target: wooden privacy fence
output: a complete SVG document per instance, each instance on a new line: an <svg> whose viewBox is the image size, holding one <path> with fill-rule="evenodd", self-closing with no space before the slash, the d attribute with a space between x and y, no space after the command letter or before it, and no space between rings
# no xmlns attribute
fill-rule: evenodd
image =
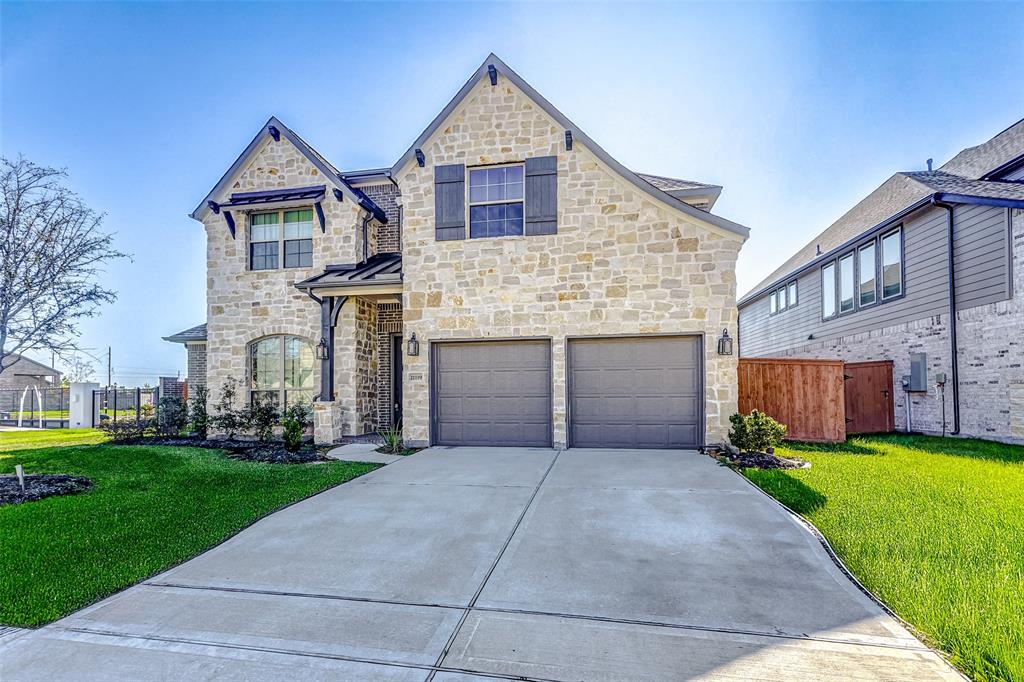
<svg viewBox="0 0 1024 682"><path fill-rule="evenodd" d="M738 368L739 410L745 414L756 408L788 426L787 439L820 442L840 442L846 439L846 414L844 396L844 364L843 360L740 358Z"/></svg>

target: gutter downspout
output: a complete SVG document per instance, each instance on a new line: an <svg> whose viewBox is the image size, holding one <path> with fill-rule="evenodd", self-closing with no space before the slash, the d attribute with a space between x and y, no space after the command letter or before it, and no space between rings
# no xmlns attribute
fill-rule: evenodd
<svg viewBox="0 0 1024 682"><path fill-rule="evenodd" d="M957 338L957 318L955 284L954 233L954 208L952 204L945 203L939 199L940 194L934 194L930 200L930 204L937 207L943 208L947 211L948 275L949 297L949 316L952 392L953 427L949 435L958 435L960 431L960 403Z"/></svg>
<svg viewBox="0 0 1024 682"><path fill-rule="evenodd" d="M369 248L368 241L368 224L373 218L373 214L368 211L362 222L363 258L363 262L368 261L369 256L368 252Z"/></svg>

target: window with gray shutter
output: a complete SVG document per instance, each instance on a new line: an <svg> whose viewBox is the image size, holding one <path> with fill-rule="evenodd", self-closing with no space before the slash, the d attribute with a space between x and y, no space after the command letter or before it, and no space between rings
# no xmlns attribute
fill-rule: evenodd
<svg viewBox="0 0 1024 682"><path fill-rule="evenodd" d="M525 235L538 235L555 234L557 230L557 156L531 158L525 159Z"/></svg>
<svg viewBox="0 0 1024 682"><path fill-rule="evenodd" d="M460 240L465 238L465 166L461 164L435 166L435 237L437 241Z"/></svg>

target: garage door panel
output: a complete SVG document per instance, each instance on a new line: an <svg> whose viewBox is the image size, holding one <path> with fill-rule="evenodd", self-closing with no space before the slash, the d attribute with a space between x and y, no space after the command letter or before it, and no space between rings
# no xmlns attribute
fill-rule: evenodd
<svg viewBox="0 0 1024 682"><path fill-rule="evenodd" d="M693 447L700 444L702 436L703 405L701 389L703 375L700 337L649 337L594 339L574 339L569 342L570 404L570 443L577 447L629 447L670 448Z"/></svg>
<svg viewBox="0 0 1024 682"><path fill-rule="evenodd" d="M433 353L434 369L433 402L435 443L451 445L510 445L547 446L551 444L551 399L550 344L546 341L511 341L507 342L471 342L435 344Z"/></svg>

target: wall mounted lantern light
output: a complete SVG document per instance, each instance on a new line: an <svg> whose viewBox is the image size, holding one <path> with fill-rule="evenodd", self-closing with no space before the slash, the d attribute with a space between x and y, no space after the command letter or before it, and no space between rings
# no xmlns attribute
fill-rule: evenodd
<svg viewBox="0 0 1024 682"><path fill-rule="evenodd" d="M412 356L419 356L419 342L414 331L407 343L407 355Z"/></svg>
<svg viewBox="0 0 1024 682"><path fill-rule="evenodd" d="M717 350L719 355L732 355L733 351L733 341L729 334L727 329L723 329L722 335L718 340Z"/></svg>
<svg viewBox="0 0 1024 682"><path fill-rule="evenodd" d="M315 355L316 359L323 360L327 360L329 356L329 348L327 342L325 338L321 337L320 341L315 348Z"/></svg>

